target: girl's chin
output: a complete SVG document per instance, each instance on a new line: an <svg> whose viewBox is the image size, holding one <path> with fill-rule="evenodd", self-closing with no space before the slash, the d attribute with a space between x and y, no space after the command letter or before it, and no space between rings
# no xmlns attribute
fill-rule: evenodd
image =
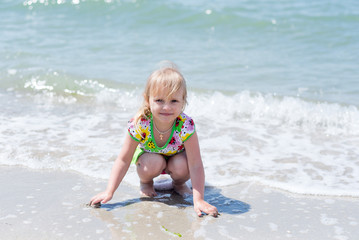
<svg viewBox="0 0 359 240"><path fill-rule="evenodd" d="M155 120L158 121L159 121L163 123L171 123L175 120L176 116L175 118L174 115L161 115Z"/></svg>

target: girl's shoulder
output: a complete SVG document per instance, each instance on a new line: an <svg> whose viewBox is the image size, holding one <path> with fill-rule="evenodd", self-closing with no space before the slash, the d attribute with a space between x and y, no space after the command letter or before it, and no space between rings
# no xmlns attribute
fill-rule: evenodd
<svg viewBox="0 0 359 240"><path fill-rule="evenodd" d="M193 121L193 119L189 116L183 112L178 116L178 119L183 122L189 121Z"/></svg>
<svg viewBox="0 0 359 240"><path fill-rule="evenodd" d="M151 119L143 118L141 118L138 122L137 124L134 119L131 119L128 123L128 131L132 138L136 141L141 141L145 139L145 136L148 136L150 133Z"/></svg>
<svg viewBox="0 0 359 240"><path fill-rule="evenodd" d="M128 129L131 130L137 131L142 129L146 128L146 129L150 127L151 123L151 118L142 118L136 123L134 118L133 118L129 121L128 122Z"/></svg>
<svg viewBox="0 0 359 240"><path fill-rule="evenodd" d="M182 142L185 142L195 131L195 125L193 119L189 116L184 113L181 113L177 119L176 126L178 132L182 140Z"/></svg>
<svg viewBox="0 0 359 240"><path fill-rule="evenodd" d="M128 121L129 125L146 125L150 123L151 122L151 118L150 117L148 118L142 117L142 119L141 117L137 123L135 122L135 118L133 118Z"/></svg>

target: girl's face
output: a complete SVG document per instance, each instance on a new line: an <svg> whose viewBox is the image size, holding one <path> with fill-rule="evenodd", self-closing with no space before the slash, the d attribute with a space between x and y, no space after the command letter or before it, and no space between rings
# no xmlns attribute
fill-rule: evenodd
<svg viewBox="0 0 359 240"><path fill-rule="evenodd" d="M184 103L183 95L184 97L183 89L181 89L169 96L168 97L167 92L163 91L159 92L153 96L150 96L149 101L150 108L153 116L153 118L157 125L163 124L164 125L172 124L175 119L180 115L183 109Z"/></svg>

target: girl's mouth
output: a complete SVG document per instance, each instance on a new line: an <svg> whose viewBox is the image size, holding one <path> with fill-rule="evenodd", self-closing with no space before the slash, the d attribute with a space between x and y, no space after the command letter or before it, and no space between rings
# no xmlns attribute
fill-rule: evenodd
<svg viewBox="0 0 359 240"><path fill-rule="evenodd" d="M174 114L170 113L160 113L160 114L166 116L170 116Z"/></svg>

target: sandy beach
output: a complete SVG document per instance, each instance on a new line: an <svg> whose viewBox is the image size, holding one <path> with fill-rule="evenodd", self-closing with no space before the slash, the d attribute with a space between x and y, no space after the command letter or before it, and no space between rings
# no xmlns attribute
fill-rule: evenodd
<svg viewBox="0 0 359 240"><path fill-rule="evenodd" d="M162 191L155 199L140 199L137 187L121 184L112 201L98 209L90 208L86 206L91 196L106 186L106 181L89 178L75 173L56 171L30 170L25 168L1 166L0 179L2 183L0 189L2 193L0 219L0 232L3 239L179 239L332 239L355 239L359 234L359 200L353 198L311 197L292 194L253 184L242 184L221 188L206 188L206 200L217 206L221 214L218 218L207 216L199 218L193 211L191 198L185 199L169 191Z"/></svg>
<svg viewBox="0 0 359 240"><path fill-rule="evenodd" d="M0 7L0 240L50 240L167 239L320 240L358 240L359 236L359 35L358 27L359 5L357 0L337 1L231 1L41 0L3 0ZM206 179L205 199L217 207L221 215L217 219L210 216L198 217L193 208L192 197L184 198L170 191L161 191L155 199L140 198L136 165L132 165L112 200L96 209L87 206L92 196L105 189L113 163L122 149L129 123L141 106L147 78L167 60L175 63L186 80L188 99L184 113L192 118L197 132Z"/></svg>

